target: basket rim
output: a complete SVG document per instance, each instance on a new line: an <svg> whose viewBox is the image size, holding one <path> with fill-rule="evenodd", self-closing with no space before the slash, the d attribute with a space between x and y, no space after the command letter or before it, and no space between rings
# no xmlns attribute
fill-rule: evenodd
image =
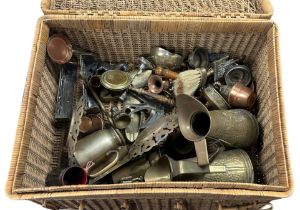
<svg viewBox="0 0 300 210"><path fill-rule="evenodd" d="M52 16L43 16L38 20L32 53L23 99L18 125L17 134L14 147L11 164L9 175L6 186L6 192L9 197L13 199L39 199L52 197L53 198L63 198L84 197L90 193L101 196L123 193L124 195L130 195L140 193L144 195L152 193L153 194L167 193L174 194L190 194L195 195L210 194L232 196L236 195L245 196L254 196L278 198L287 197L292 194L294 187L290 162L288 154L287 135L285 124L285 118L283 98L283 94L281 76L282 70L281 72L279 49L279 45L278 28L276 24L271 21L266 21L273 23L275 42L274 44L276 57L275 61L276 61L275 65L277 68L276 74L278 78L279 96L279 103L281 124L285 159L287 170L288 186L282 188L282 191L262 190L238 189L205 188L199 189L186 188L182 189L166 188L165 189L157 188L125 189L102 189L90 191L87 189L79 190L75 192L52 192L46 191L47 187L41 188L43 192L29 193L20 194L14 191L13 190L13 185L16 173L16 168L22 145L23 136L19 134L23 134L24 124L28 116L26 115L29 102L29 92L31 88L31 78L34 68L37 54L36 50L37 48L36 43L38 43L42 29L43 24L50 18L55 18ZM226 22L230 22L230 20L222 20ZM244 193L240 195L239 191ZM254 21L247 20L251 22L258 22ZM21 115L25 112L25 116ZM250 185L255 186L255 184L251 184Z"/></svg>
<svg viewBox="0 0 300 210"><path fill-rule="evenodd" d="M180 16L185 17L191 17L224 18L238 18L261 19L271 19L273 12L273 7L270 0L261 0L262 13L228 13L230 12L222 13L215 13L207 12L203 13L199 12L176 12L172 11L164 12L142 11L118 11L110 10L112 11L98 10L86 10L82 9L80 10L76 9L72 9L54 10L50 8L53 0L41 0L41 8L45 15L85 15L108 16L162 16L173 17L171 16L178 17Z"/></svg>

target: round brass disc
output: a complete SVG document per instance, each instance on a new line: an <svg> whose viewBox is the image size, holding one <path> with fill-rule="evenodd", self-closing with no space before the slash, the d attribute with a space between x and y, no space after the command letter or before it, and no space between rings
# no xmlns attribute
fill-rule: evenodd
<svg viewBox="0 0 300 210"><path fill-rule="evenodd" d="M131 81L131 80L128 73L118 70L109 70L111 71L107 71L101 75L101 82L104 87L110 90L119 91L125 89L130 85Z"/></svg>

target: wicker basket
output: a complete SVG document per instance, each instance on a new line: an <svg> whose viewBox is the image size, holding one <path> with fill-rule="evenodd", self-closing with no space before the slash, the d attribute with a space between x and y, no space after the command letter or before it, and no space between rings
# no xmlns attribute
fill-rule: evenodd
<svg viewBox="0 0 300 210"><path fill-rule="evenodd" d="M12 161L6 189L9 196L14 199L28 199L50 209L76 208L87 209L224 209L231 207L238 209L256 209L272 200L289 196L292 191L293 185L288 156L287 139L283 101L277 27L272 21L268 20L272 14L272 7L267 0L212 0L208 1L200 0L134 0L130 1L122 0L115 1L111 0L43 0L42 8L46 15L38 21L30 65L21 109ZM246 61L251 67L258 97L258 118L262 131L260 138L262 144L258 159L263 176L262 184L207 182L134 183L128 184L45 187L46 176L54 168L59 167L65 152L62 149L66 139L67 128L63 126L54 126L54 115L58 82L58 74L52 69L46 67L46 45L50 30L63 31L77 45L95 52L101 60L122 61L136 61L139 55L147 54L152 46L163 46L185 55L195 46L205 47L211 52L226 52L233 56L246 56Z"/></svg>

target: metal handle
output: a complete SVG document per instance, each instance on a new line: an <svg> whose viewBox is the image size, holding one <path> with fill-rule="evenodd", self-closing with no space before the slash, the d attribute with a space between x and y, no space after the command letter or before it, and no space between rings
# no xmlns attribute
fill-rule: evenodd
<svg viewBox="0 0 300 210"><path fill-rule="evenodd" d="M117 150L113 150L108 152L107 151L106 156L107 156L111 154L111 153L115 153L116 155L116 156L113 161L101 170L95 174L90 174L89 176L93 178L94 178L102 174L103 174L115 165L116 165L119 159L119 152Z"/></svg>
<svg viewBox="0 0 300 210"><path fill-rule="evenodd" d="M194 143L197 156L197 161L199 166L207 166L209 164L208 153L207 148L206 139L203 139L199 141L195 141Z"/></svg>

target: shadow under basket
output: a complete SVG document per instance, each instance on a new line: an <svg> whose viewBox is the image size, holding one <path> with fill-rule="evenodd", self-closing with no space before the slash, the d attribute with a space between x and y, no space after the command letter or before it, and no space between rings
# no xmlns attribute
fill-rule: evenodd
<svg viewBox="0 0 300 210"><path fill-rule="evenodd" d="M179 206L188 206L188 209L217 209L221 206L226 207L251 205L257 207L275 199L288 196L292 190L292 181L288 158L286 129L281 84L281 74L278 44L278 34L276 26L269 20L252 20L234 21L217 19L191 18L172 18L172 22L165 17L145 17L141 18L133 17L102 18L83 16L79 18L74 16L44 16L38 23L31 61L26 84L17 132L11 168L7 185L7 192L13 199L24 199L31 200L51 209L76 208L80 206L86 209L134 209L175 209ZM261 148L257 157L264 184L213 182L177 182L155 183L137 183L105 185L93 185L45 187L45 181L48 173L53 169L59 167L65 152L64 147L68 130L67 126L57 126L54 122L54 116L58 83L58 72L47 68L45 64L46 56L46 44L51 30L63 32L69 37L73 44L96 53L102 61L121 61L136 62L139 56L149 54L151 47L161 46L186 56L196 46L207 48L211 52L225 52L234 57L245 56L246 62L251 68L258 98L257 103L257 115L261 130L260 140Z"/></svg>

